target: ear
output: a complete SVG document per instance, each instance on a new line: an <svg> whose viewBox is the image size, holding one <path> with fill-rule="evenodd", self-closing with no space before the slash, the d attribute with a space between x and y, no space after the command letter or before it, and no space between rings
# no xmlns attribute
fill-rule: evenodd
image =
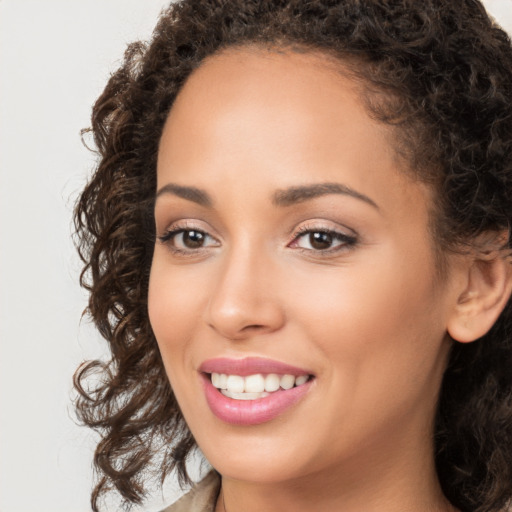
<svg viewBox="0 0 512 512"><path fill-rule="evenodd" d="M512 291L512 262L510 256L510 251L496 250L481 251L471 256L465 268L465 278L460 282L463 282L463 291L458 295L457 302L448 322L447 331L454 340L465 343L473 341L485 335L492 327L505 307Z"/></svg>

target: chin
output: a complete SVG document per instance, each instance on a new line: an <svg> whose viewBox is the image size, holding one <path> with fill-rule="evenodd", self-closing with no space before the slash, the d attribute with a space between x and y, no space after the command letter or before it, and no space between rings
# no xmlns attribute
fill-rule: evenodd
<svg viewBox="0 0 512 512"><path fill-rule="evenodd" d="M292 480L308 474L311 470L311 457L304 451L304 447L308 445L308 440L292 439L284 437L275 431L275 425L266 425L262 432L246 432L240 435L233 435L217 433L212 430L211 435L207 434L206 439L196 438L202 452L210 464L224 477L236 480L258 483L274 483ZM274 430L273 435L268 432Z"/></svg>

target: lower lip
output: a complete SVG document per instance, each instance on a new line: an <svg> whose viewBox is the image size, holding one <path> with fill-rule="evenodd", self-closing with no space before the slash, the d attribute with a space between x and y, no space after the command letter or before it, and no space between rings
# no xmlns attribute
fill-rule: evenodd
<svg viewBox="0 0 512 512"><path fill-rule="evenodd" d="M309 381L302 385L286 390L281 389L272 393L266 397L254 400L236 400L225 396L216 388L212 384L209 375L201 374L203 380L206 398L208 405L215 416L226 423L245 426L260 424L270 421L283 413L303 398L309 390L314 379L310 379Z"/></svg>

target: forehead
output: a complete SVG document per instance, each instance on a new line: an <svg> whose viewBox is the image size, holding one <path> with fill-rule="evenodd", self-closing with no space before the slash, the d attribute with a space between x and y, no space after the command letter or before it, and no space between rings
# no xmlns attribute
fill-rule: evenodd
<svg viewBox="0 0 512 512"><path fill-rule="evenodd" d="M318 53L302 53L246 48L225 51L208 59L191 75L175 101L163 131L158 160L158 188L170 182L185 186L200 183L204 187L223 192L237 185L255 191L263 187L276 189L319 182L341 182L371 197L390 192L390 196L419 193L424 200L429 191L405 178L404 163L398 158L394 148L392 128L371 118L361 97L361 87L343 63Z"/></svg>
<svg viewBox="0 0 512 512"><path fill-rule="evenodd" d="M247 106L253 105L263 107L276 103L283 107L290 106L296 112L299 102L304 109L314 109L316 116L321 115L323 100L330 99L335 103L339 96L359 96L359 89L348 67L339 60L318 52L299 53L291 50L267 49L252 47L226 49L207 58L201 64L190 76L178 95L171 111L173 115L185 102L187 109L205 107L208 102L211 110L219 105L225 109L235 105L240 100ZM308 95L308 102L303 101Z"/></svg>
<svg viewBox="0 0 512 512"><path fill-rule="evenodd" d="M263 47L254 45L250 46L231 47L220 51L204 59L199 66L190 76L187 82L187 89L191 89L207 75L226 85L231 82L234 86L248 76L255 78L255 73L259 78L257 86L261 87L264 82L268 85L285 84L289 87L288 91L282 89L274 90L275 94L295 91L297 85L308 86L312 89L325 86L327 81L357 90L355 78L348 60L344 61L320 50L309 50L296 47ZM220 92L216 87L216 82L209 82L211 93Z"/></svg>
<svg viewBox="0 0 512 512"><path fill-rule="evenodd" d="M365 138L371 145L373 139L391 139L391 128L370 119L363 104L360 88L342 63L324 54L243 48L226 50L207 59L188 79L175 101L165 126L160 149L177 157L183 152L183 139L196 140L203 152L230 142L233 150L238 146L264 146L270 150L274 146L283 148L292 143L316 147L318 153L333 146L342 147L350 143L346 137L338 137L340 130L347 129L356 137ZM372 153L378 159L382 150L389 156L395 156L393 144L375 144Z"/></svg>

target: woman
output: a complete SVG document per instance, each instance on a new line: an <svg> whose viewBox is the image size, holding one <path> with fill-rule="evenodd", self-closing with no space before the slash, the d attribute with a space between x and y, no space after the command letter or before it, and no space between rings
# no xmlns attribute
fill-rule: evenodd
<svg viewBox="0 0 512 512"><path fill-rule="evenodd" d="M505 33L491 22L482 6L474 0L310 1L185 0L172 5L161 17L149 46L133 44L93 109L92 129L100 156L98 167L78 202L76 217L90 313L113 352L110 363L90 362L76 374L81 420L103 433L94 458L101 477L91 499L95 511L103 493L113 486L128 503L140 503L144 493L143 481L156 458L160 476L173 470L187 483L186 458L197 445L215 471L168 510L241 511L504 511L512 499L512 366L510 228L512 212L512 47ZM96 388L88 389L83 382L99 372Z"/></svg>

